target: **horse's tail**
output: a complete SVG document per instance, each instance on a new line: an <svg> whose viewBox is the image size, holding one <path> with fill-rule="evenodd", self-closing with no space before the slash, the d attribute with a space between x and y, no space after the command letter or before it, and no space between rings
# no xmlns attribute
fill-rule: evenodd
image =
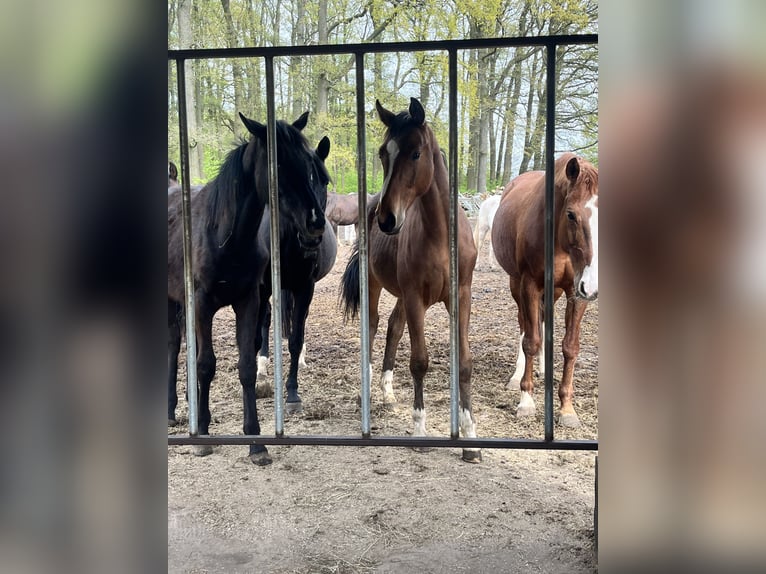
<svg viewBox="0 0 766 574"><path fill-rule="evenodd" d="M293 319L295 303L294 297L291 291L283 289L281 292L281 306L282 328L282 336L289 339L293 326Z"/></svg>
<svg viewBox="0 0 766 574"><path fill-rule="evenodd" d="M354 244L353 249L346 266L341 282L341 296L343 303L344 324L349 318L353 319L357 316L360 304L360 291L359 262L358 239Z"/></svg>

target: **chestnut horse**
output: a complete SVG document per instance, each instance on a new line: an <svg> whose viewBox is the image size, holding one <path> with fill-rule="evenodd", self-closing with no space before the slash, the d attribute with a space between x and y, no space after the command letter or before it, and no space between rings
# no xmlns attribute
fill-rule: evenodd
<svg viewBox="0 0 766 574"><path fill-rule="evenodd" d="M379 320L378 302L383 288L394 295L397 301L389 319L381 380L385 403L394 403L393 373L396 351L407 322L411 346L410 370L414 384L413 422L415 436L426 436L426 420L423 396L423 381L429 362L424 332L425 313L432 305L441 301L449 310L449 287L450 283L448 231L450 197L446 164L431 128L425 121L425 111L418 100L411 98L409 110L394 114L376 101L377 112L387 131L379 152L384 172L384 182L381 192L373 197L368 209L369 237L369 327L371 348L376 334ZM472 278L477 255L469 222L462 209L458 209L459 309L459 350L460 430L463 437L476 437L475 424L471 407L472 358L468 339ZM345 316L355 316L360 302L358 242L348 262L342 281L342 296L345 303ZM480 449L463 449L462 458L469 462L480 462Z"/></svg>
<svg viewBox="0 0 766 574"><path fill-rule="evenodd" d="M566 329L563 341L564 368L559 390L560 407L559 424L576 428L580 423L573 405L574 390L573 371L579 351L580 324L588 303L596 298L598 291L598 170L589 162L571 153L565 153L555 161L554 176L555 195L554 228L554 302L565 292L567 300L565 320ZM518 306L518 320L521 332L517 367L507 387L520 383L521 397L517 409L517 416L535 415L535 404L533 398L533 358L537 355L542 370L543 344L544 239L545 171L534 171L519 175L506 186L494 219L492 231L492 242L497 262L509 274L511 293Z"/></svg>

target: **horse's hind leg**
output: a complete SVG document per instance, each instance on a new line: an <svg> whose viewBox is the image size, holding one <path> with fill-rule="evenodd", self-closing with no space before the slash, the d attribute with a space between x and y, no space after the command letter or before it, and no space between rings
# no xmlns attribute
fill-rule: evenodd
<svg viewBox="0 0 766 574"><path fill-rule="evenodd" d="M304 347L305 333L305 325L314 290L314 284L312 283L301 292L294 292L294 301L292 327L288 343L291 359L286 388L287 393L285 409L288 414L300 413L302 409L302 401L298 393L298 373L300 356Z"/></svg>
<svg viewBox="0 0 766 574"><path fill-rule="evenodd" d="M180 321L181 308L179 304L168 299L168 330L169 334L168 351L168 426L174 426L178 424L175 415L178 400L177 393L177 380L178 358L180 352L181 342L181 319Z"/></svg>
<svg viewBox="0 0 766 574"><path fill-rule="evenodd" d="M541 295L533 279L525 277L521 281L520 306L520 316L523 335L522 340L522 346L525 362L523 375L520 383L521 391L521 396L517 411L517 416L530 416L535 414L536 407L533 399L534 383L534 359L540 351L541 344L540 331L540 305Z"/></svg>
<svg viewBox="0 0 766 574"><path fill-rule="evenodd" d="M383 393L383 403L387 405L395 404L396 400L393 389L393 372L397 350L403 333L406 321L402 299L398 299L388 321L385 351L383 363L383 370L380 382Z"/></svg>
<svg viewBox="0 0 766 574"><path fill-rule="evenodd" d="M561 406L559 417L559 422L562 426L573 427L580 427L580 422L573 405L574 389L573 375L575 363L579 353L579 339L581 322L588 303L584 300L573 297L568 297L566 311L566 331L562 345L564 357L564 365L562 378L559 388L559 395Z"/></svg>
<svg viewBox="0 0 766 574"><path fill-rule="evenodd" d="M212 328L214 310L210 309L204 302L205 296L204 292L198 291L196 295L197 349L197 369L199 392L198 424L199 428L199 434L203 436L208 434L211 417L209 406L209 396L210 386L216 371L216 358L213 351ZM198 445L193 448L193 453L198 456L205 456L213 452L212 447L207 445Z"/></svg>
<svg viewBox="0 0 766 574"><path fill-rule="evenodd" d="M258 319L259 295L255 292L232 306L236 316L236 335L239 354L238 367L238 373L243 392L243 403L244 419L243 430L245 435L260 435L260 428L258 417L256 399L256 392L257 362L255 358L256 350L261 345L261 338ZM265 446L261 445L250 445L249 452L250 461L259 466L270 464L272 460Z"/></svg>

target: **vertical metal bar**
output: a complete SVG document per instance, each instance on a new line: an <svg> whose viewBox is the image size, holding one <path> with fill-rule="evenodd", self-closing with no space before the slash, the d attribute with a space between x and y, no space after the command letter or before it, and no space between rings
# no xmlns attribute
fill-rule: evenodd
<svg viewBox="0 0 766 574"><path fill-rule="evenodd" d="M185 301L187 360L187 391L188 415L188 428L190 436L198 436L198 392L196 338L195 325L195 306L192 251L192 236L191 215L189 149L185 83L185 60L177 59L177 80L179 115L180 158L182 177L182 212Z"/></svg>
<svg viewBox="0 0 766 574"><path fill-rule="evenodd" d="M450 194L449 209L449 243L450 289L449 295L450 309L450 436L454 439L459 437L458 412L459 374L459 348L458 325L459 314L458 281L457 226L458 194L458 177L457 173L458 159L458 146L457 119L458 115L457 96L457 51L453 49L449 51L449 190Z"/></svg>
<svg viewBox="0 0 766 574"><path fill-rule="evenodd" d="M554 212L555 208L554 181L555 119L556 87L556 44L551 43L547 45L546 108L545 161L546 176L545 185L545 232L544 261L545 265L544 284L544 322L545 328L544 339L545 359L544 372L545 402L544 408L545 419L544 424L545 440L550 441L554 440L553 407L553 303L554 287L553 276L554 232Z"/></svg>
<svg viewBox="0 0 766 574"><path fill-rule="evenodd" d="M276 437L282 437L284 430L282 355L281 278L279 228L279 211L276 118L275 111L274 60L272 56L265 56L267 112L267 140L269 175L270 236L271 250L272 316L274 350L273 354L275 431Z"/></svg>
<svg viewBox="0 0 766 574"><path fill-rule="evenodd" d="M358 204L359 214L358 235L359 259L360 299L361 306L360 323L361 366L361 419L362 435L365 439L370 437L370 389L371 384L370 359L369 309L368 292L368 231L367 227L366 144L365 111L364 53L356 53L357 158L358 180Z"/></svg>

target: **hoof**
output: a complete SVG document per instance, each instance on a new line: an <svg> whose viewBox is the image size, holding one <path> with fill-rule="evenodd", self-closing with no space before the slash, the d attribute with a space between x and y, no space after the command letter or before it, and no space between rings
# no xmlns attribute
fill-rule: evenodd
<svg viewBox="0 0 766 574"><path fill-rule="evenodd" d="M264 450L265 451L250 454L249 457L250 461L255 465L260 466L267 466L273 462L268 451Z"/></svg>
<svg viewBox="0 0 766 574"><path fill-rule="evenodd" d="M285 411L288 415L297 414L302 412L302 404L301 400L296 402L285 402Z"/></svg>
<svg viewBox="0 0 766 574"><path fill-rule="evenodd" d="M581 425L580 421L578 417L575 413L567 413L559 415L559 424L564 427L573 428L579 428Z"/></svg>
<svg viewBox="0 0 766 574"><path fill-rule="evenodd" d="M170 427L174 427L178 425L178 424L177 420L172 418L168 418L168 426Z"/></svg>
<svg viewBox="0 0 766 574"><path fill-rule="evenodd" d="M511 391L518 390L520 387L521 379L519 378L518 380L512 378L506 383L505 388L506 390Z"/></svg>
<svg viewBox="0 0 766 574"><path fill-rule="evenodd" d="M516 413L518 417L529 417L535 415L535 407L529 406L519 406Z"/></svg>
<svg viewBox="0 0 766 574"><path fill-rule="evenodd" d="M265 382L256 384L256 399L271 398L274 396L274 390L273 385L269 382Z"/></svg>
<svg viewBox="0 0 766 574"><path fill-rule="evenodd" d="M480 449L462 449L462 459L464 462L476 464L482 462L482 457Z"/></svg>
<svg viewBox="0 0 766 574"><path fill-rule="evenodd" d="M209 445L193 445L192 452L194 456L202 457L207 456L213 453L213 447Z"/></svg>

